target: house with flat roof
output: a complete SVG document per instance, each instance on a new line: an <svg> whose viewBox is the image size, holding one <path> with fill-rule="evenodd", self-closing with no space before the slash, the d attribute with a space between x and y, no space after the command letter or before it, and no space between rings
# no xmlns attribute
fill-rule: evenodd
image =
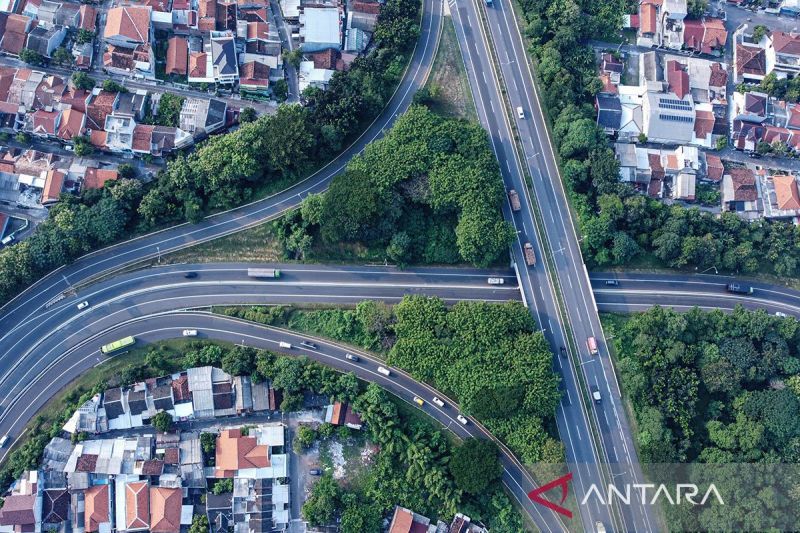
<svg viewBox="0 0 800 533"><path fill-rule="evenodd" d="M796 219L800 214L800 192L796 177L790 174L782 174L768 175L764 174L759 176L763 193L764 218L789 218Z"/></svg>
<svg viewBox="0 0 800 533"><path fill-rule="evenodd" d="M299 16L299 22L300 26L299 33L301 43L300 45L303 52L313 52L329 48L342 49L342 15L339 7L303 7Z"/></svg>
<svg viewBox="0 0 800 533"><path fill-rule="evenodd" d="M65 27L56 25L47 27L43 26L38 26L32 29L28 34L26 47L31 50L35 51L44 57L50 58L54 50L61 45L67 33Z"/></svg>

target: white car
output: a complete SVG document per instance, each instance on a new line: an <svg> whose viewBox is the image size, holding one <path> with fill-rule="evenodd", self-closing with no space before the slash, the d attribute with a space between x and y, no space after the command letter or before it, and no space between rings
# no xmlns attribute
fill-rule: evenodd
<svg viewBox="0 0 800 533"><path fill-rule="evenodd" d="M788 315L785 313L778 311L779 312L775 312L775 316L783 318L786 318Z"/></svg>
<svg viewBox="0 0 800 533"><path fill-rule="evenodd" d="M185 337L192 337L197 336L198 332L196 329L186 329L188 330L183 330L182 335Z"/></svg>
<svg viewBox="0 0 800 533"><path fill-rule="evenodd" d="M468 423L468 419L462 415L460 414L455 418L463 425L467 425Z"/></svg>
<svg viewBox="0 0 800 533"><path fill-rule="evenodd" d="M445 403L439 398L437 397L433 397L432 400L432 402L436 405L441 408L443 408L445 407Z"/></svg>
<svg viewBox="0 0 800 533"><path fill-rule="evenodd" d="M287 349L291 349L292 347L292 345L290 343L282 341L279 342L279 347L282 348Z"/></svg>
<svg viewBox="0 0 800 533"><path fill-rule="evenodd" d="M523 108L518 106L516 109L517 115L519 119L524 119L525 117L524 111Z"/></svg>
<svg viewBox="0 0 800 533"><path fill-rule="evenodd" d="M378 366L377 371L381 374L388 377L389 376L391 375L391 371L388 369L382 366Z"/></svg>
<svg viewBox="0 0 800 533"><path fill-rule="evenodd" d="M500 285L504 284L504 279L500 277L489 277L488 280L488 284L493 285Z"/></svg>
<svg viewBox="0 0 800 533"><path fill-rule="evenodd" d="M88 307L89 306L89 302L88 301L84 301L76 305L78 310L82 310Z"/></svg>

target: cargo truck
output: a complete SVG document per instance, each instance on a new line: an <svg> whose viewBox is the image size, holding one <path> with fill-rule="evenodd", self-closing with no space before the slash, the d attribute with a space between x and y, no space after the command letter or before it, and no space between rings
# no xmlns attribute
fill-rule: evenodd
<svg viewBox="0 0 800 533"><path fill-rule="evenodd" d="M512 211L517 212L521 210L521 206L518 193L513 189L508 189L508 195Z"/></svg>
<svg viewBox="0 0 800 533"><path fill-rule="evenodd" d="M532 246L529 242L524 244L524 252L526 264L529 266L536 266L536 257Z"/></svg>
<svg viewBox="0 0 800 533"><path fill-rule="evenodd" d="M596 341L597 340L593 337L588 337L587 342L587 347L591 355L597 355L598 353L598 349Z"/></svg>
<svg viewBox="0 0 800 533"><path fill-rule="evenodd" d="M248 269L248 276L255 278L279 278L281 275L281 271L277 269L250 268Z"/></svg>

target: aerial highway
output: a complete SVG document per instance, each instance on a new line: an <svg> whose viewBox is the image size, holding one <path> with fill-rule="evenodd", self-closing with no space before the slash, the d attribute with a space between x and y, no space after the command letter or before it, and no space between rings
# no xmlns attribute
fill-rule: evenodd
<svg viewBox="0 0 800 533"><path fill-rule="evenodd" d="M238 208L208 217L198 224L182 224L108 247L88 254L46 276L0 309L0 336L17 325L17 317L28 315L62 292L87 280L163 254L240 231L277 217L296 206L309 194L326 190L332 178L344 168L350 159L362 151L366 145L380 137L410 105L416 90L424 85L432 65L441 31L442 0L422 0L422 15L419 38L404 76L397 89L383 111L358 139L333 160L315 173L288 189Z"/></svg>
<svg viewBox="0 0 800 533"><path fill-rule="evenodd" d="M0 343L0 433L18 437L21 429L50 397L83 372L103 361L99 345L132 333L142 340L162 339L140 335L156 324L166 327L178 315L177 325L160 332L169 337L179 336L182 329L215 330L208 321L223 321L227 328L232 324L246 324L249 331L260 326L202 313L185 313L184 309L236 303L253 304L304 303L353 304L363 299L395 302L407 294L436 295L451 303L461 300L478 300L496 302L522 299L514 269L424 268L401 271L391 267L375 266L274 265L283 269L279 279L265 281L247 278L247 264L172 265L129 272L84 288L34 315L20 318L20 326L9 333ZM699 276L599 273L591 277L600 308L615 311L642 310L655 304L712 308L730 309L737 304L800 316L800 292L756 282L754 294L746 296L726 293L725 285L732 278L713 276ZM537 508L540 514L531 516L542 529L560 530L560 525L553 515ZM489 276L503 278L503 285L488 285ZM619 286L606 286L608 279L618 280ZM77 304L87 301L88 307L78 311ZM190 271L198 275L193 278L185 277Z"/></svg>

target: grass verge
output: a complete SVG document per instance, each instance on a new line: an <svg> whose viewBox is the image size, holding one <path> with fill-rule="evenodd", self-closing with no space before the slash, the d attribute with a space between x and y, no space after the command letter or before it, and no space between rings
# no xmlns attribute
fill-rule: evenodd
<svg viewBox="0 0 800 533"><path fill-rule="evenodd" d="M451 15L447 12L444 17L442 34L434 61L430 76L425 86L431 96L428 105L431 110L440 115L476 121L477 115L468 81L464 64Z"/></svg>

